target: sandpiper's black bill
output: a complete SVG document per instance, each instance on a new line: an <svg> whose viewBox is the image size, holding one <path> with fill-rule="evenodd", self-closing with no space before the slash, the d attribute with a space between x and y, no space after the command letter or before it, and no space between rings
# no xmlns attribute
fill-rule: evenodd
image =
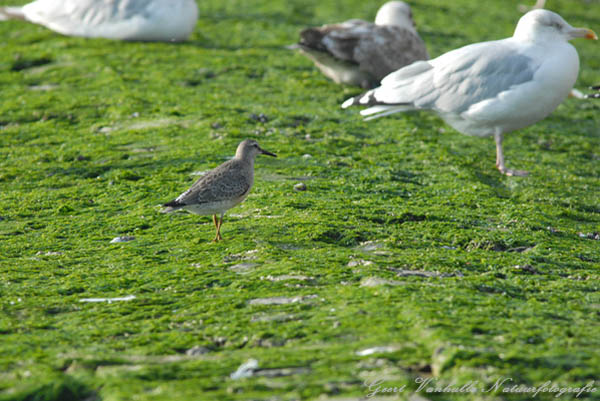
<svg viewBox="0 0 600 401"><path fill-rule="evenodd" d="M277 155L268 151L265 150L259 147L260 152L263 154L268 155L273 157L277 157Z"/></svg>

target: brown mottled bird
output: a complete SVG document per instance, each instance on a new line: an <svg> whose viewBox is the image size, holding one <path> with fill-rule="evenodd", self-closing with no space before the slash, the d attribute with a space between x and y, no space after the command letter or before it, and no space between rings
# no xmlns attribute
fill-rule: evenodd
<svg viewBox="0 0 600 401"><path fill-rule="evenodd" d="M220 230L225 212L242 202L248 195L253 184L254 174L254 161L258 153L276 157L276 155L261 148L256 141L247 139L239 144L234 158L222 164L209 172L198 180L186 191L174 200L164 204L163 214L182 209L198 215L213 215L213 220L216 230L215 242L222 240ZM220 214L219 220L216 215Z"/></svg>
<svg viewBox="0 0 600 401"><path fill-rule="evenodd" d="M297 49L313 61L322 73L337 83L359 86L368 89L377 86L381 79L390 73L417 60L425 60L429 58L424 42L416 31L410 6L401 1L391 1L384 4L377 13L375 23L354 19L342 23L304 29L300 34L300 42L290 48Z"/></svg>

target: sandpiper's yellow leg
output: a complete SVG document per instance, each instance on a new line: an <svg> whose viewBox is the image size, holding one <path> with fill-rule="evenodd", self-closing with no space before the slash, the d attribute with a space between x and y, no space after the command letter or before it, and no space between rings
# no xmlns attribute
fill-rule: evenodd
<svg viewBox="0 0 600 401"><path fill-rule="evenodd" d="M214 239L213 238L213 242L217 242L221 239L222 239L219 232L220 224L218 224L216 214L213 214L213 222L215 226L216 230L216 235Z"/></svg>
<svg viewBox="0 0 600 401"><path fill-rule="evenodd" d="M220 233L220 229L223 222L223 215L221 215L217 228L217 235L216 239L218 240L222 240L222 237Z"/></svg>

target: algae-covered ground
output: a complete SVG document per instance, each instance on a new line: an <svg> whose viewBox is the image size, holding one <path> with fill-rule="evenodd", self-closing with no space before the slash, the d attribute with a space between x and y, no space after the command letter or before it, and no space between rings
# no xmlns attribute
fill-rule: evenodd
<svg viewBox="0 0 600 401"><path fill-rule="evenodd" d="M307 59L286 49L303 27L356 17L373 18L380 1L211 0L199 2L200 19L191 40L185 43L131 43L65 37L22 21L0 23L0 400L394 400L463 400L600 399L600 102L567 99L548 119L505 138L508 167L530 170L526 178L501 176L496 170L493 140L461 136L432 114L414 113L363 123L356 109L342 110L339 103L361 90L335 85L320 74ZM173 199L204 172L227 160L243 138L253 138L279 158L258 157L255 185L247 200L224 217L223 242L211 243L215 231L210 217L159 213L159 204ZM413 0L414 19L432 57L468 43L510 36L519 17L518 1ZM600 30L599 1L551 0L547 4L574 25ZM594 41L576 40L582 66L577 88L600 82L600 45ZM247 377L230 376L251 359ZM90 298L126 298L112 302L81 302ZM110 243L118 236L134 236L132 242ZM307 191L294 191L293 186L303 182Z"/></svg>

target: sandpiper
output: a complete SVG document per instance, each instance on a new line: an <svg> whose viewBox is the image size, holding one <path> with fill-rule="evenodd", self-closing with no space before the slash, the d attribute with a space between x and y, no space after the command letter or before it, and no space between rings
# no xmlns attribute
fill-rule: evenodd
<svg viewBox="0 0 600 401"><path fill-rule="evenodd" d="M246 139L239 144L236 151L235 157L212 170L198 180L187 190L174 200L164 204L163 214L182 209L198 215L212 215L217 234L212 242L222 240L220 230L225 212L242 202L248 195L253 184L254 174L254 162L256 155L263 154L276 157L276 155L261 148L255 140ZM221 218L216 218L219 213Z"/></svg>

